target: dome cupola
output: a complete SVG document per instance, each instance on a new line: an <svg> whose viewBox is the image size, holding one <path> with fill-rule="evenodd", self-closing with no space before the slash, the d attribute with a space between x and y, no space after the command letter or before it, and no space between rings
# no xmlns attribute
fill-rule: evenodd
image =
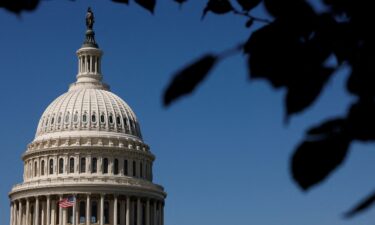
<svg viewBox="0 0 375 225"><path fill-rule="evenodd" d="M135 115L131 108L120 98L111 92L109 86L102 81L103 77L101 71L101 58L103 54L95 40L95 33L93 29L94 17L90 7L86 17L86 24L87 28L84 42L80 49L77 50L78 62L78 69L77 80L70 85L68 92L63 94L51 103L44 112L39 122L36 134L35 141L59 137L87 136L98 135L133 138L142 140L142 138L139 124Z"/></svg>

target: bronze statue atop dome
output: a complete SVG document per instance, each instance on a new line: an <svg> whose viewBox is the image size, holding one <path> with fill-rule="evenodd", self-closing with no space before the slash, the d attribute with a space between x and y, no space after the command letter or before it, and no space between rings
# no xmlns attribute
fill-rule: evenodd
<svg viewBox="0 0 375 225"><path fill-rule="evenodd" d="M93 29L94 19L94 15L91 9L91 7L88 7L87 13L86 16L86 25L88 30L92 30Z"/></svg>

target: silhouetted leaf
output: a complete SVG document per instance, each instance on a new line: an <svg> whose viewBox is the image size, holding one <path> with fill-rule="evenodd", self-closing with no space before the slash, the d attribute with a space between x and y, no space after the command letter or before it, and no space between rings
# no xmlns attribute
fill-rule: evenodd
<svg viewBox="0 0 375 225"><path fill-rule="evenodd" d="M14 13L18 13L17 14L24 10L27 11L31 11L35 10L39 3L39 0L1 0L0 3L0 8L4 8Z"/></svg>
<svg viewBox="0 0 375 225"><path fill-rule="evenodd" d="M224 14L232 11L233 9L233 8L229 0L209 0L204 10L202 15L202 19L204 18L207 13L208 12L210 11L216 14Z"/></svg>
<svg viewBox="0 0 375 225"><path fill-rule="evenodd" d="M182 4L188 1L186 0L173 0L176 2L180 4Z"/></svg>
<svg viewBox="0 0 375 225"><path fill-rule="evenodd" d="M276 88L287 86L289 82L293 80L294 75L290 72L299 59L301 51L301 45L298 40L298 37L288 32L288 27L279 21L274 21L274 22L261 28L253 33L245 44L244 49L245 53L249 54L248 65L250 73L250 78L263 78L268 80Z"/></svg>
<svg viewBox="0 0 375 225"><path fill-rule="evenodd" d="M344 131L346 124L346 119L340 118L335 118L337 119L332 119L327 121L316 127L314 127L310 129L307 131L307 135L312 136L313 139L314 137L315 136L322 137L322 136L326 137L333 134L340 133L344 132Z"/></svg>
<svg viewBox="0 0 375 225"><path fill-rule="evenodd" d="M172 82L168 86L164 94L164 105L167 106L181 96L191 93L195 88L207 75L213 67L217 61L217 56L209 54L202 57L198 60L185 68L181 71L174 75Z"/></svg>
<svg viewBox="0 0 375 225"><path fill-rule="evenodd" d="M237 1L241 6L244 11L249 11L257 6L262 0L237 0Z"/></svg>
<svg viewBox="0 0 375 225"><path fill-rule="evenodd" d="M293 17L300 19L305 17L309 17L314 14L315 14L314 11L311 6L307 1L303 0L290 0L286 1L274 0L264 0L265 8L266 6L267 11L275 17L278 18L284 18L284 19Z"/></svg>
<svg viewBox="0 0 375 225"><path fill-rule="evenodd" d="M370 99L360 99L358 103L353 104L349 111L348 120L348 130L352 139L360 140L365 141L375 140L375 104L372 98Z"/></svg>
<svg viewBox="0 0 375 225"><path fill-rule="evenodd" d="M288 89L286 97L286 116L303 111L307 107L311 105L317 98L320 94L322 89L328 80L334 69L328 68L321 68L320 71L313 71L311 67L310 71L306 70L306 71L301 68L301 72L299 82L295 82L288 86Z"/></svg>
<svg viewBox="0 0 375 225"><path fill-rule="evenodd" d="M249 28L253 25L254 21L254 20L255 19L251 18L246 22L245 26L248 28Z"/></svg>
<svg viewBox="0 0 375 225"><path fill-rule="evenodd" d="M113 2L122 3L128 4L129 2L129 0L112 0Z"/></svg>
<svg viewBox="0 0 375 225"><path fill-rule="evenodd" d="M303 190L307 190L314 185L319 183L325 179L329 174L341 164L347 155L349 140L346 135L338 134L332 135L325 138L314 141L305 141L296 150L292 157L291 166L291 170L293 178Z"/></svg>
<svg viewBox="0 0 375 225"><path fill-rule="evenodd" d="M154 9L156 4L156 0L135 0L135 2L152 13L154 13Z"/></svg>
<svg viewBox="0 0 375 225"><path fill-rule="evenodd" d="M350 93L363 97L368 98L373 98L375 95L375 66L374 68L375 56L374 52L375 50L375 45L371 43L367 42L362 44L363 45L356 50L355 58L352 61L352 73L348 80L347 87Z"/></svg>
<svg viewBox="0 0 375 225"><path fill-rule="evenodd" d="M358 213L361 212L369 207L373 204L374 204L375 200L375 192L374 192L368 196L363 200L359 203L353 208L344 214L344 216L348 218L352 217Z"/></svg>

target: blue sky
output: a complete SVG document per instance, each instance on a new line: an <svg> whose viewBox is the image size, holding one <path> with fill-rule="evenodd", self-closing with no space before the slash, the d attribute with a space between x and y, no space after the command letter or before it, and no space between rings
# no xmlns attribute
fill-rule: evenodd
<svg viewBox="0 0 375 225"><path fill-rule="evenodd" d="M165 225L246 225L250 224L267 225L305 225L372 224L375 219L375 208L350 220L342 220L342 213L375 188L372 172L375 168L374 144L352 143L349 156L342 167L325 182L306 193L302 192L291 179L289 172L289 160L294 148L304 138L304 130L325 118L345 114L349 103L354 100L344 90L347 73L345 67L332 79L317 102L305 112L292 118L288 125L284 125L283 90L275 91L264 81L249 81L244 56L237 55L222 62L214 69L208 78L190 97L182 99L167 109L162 107L161 96L172 74L187 63L207 52L219 52L245 40L251 31L245 28L245 19L236 15L216 16L209 13L204 21L200 20L204 1L190 1L181 9L171 1L159 1L154 17L133 3L130 7L106 1L81 0L77 1L43 1L35 12L23 14L19 17L0 9L0 65L1 83L0 94L2 126L0 133L2 159L0 165L0 224L9 224L9 202L7 194L13 185L22 181L23 164L20 157L34 136L39 118L49 103L67 90L69 84L74 82L77 70L76 50L81 46L85 33L84 17L88 6L92 7L96 17L95 29L97 42L104 52L102 68L105 81L111 85L111 90L125 100L134 110L140 121L144 139L150 146L157 158L154 165L155 181L163 185L168 193L165 211ZM266 17L259 8L255 14Z"/></svg>

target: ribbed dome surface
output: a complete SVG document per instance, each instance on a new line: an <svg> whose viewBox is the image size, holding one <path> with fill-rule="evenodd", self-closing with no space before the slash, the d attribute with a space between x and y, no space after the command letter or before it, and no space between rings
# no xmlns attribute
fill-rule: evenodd
<svg viewBox="0 0 375 225"><path fill-rule="evenodd" d="M102 131L108 134L114 133L118 136L132 136L142 139L139 125L134 113L128 105L119 97L111 92L102 89L88 88L82 88L69 91L60 96L51 103L44 112L39 122L36 134L36 139L50 138L56 135L60 136L65 134L63 132L81 135L88 131L95 131L96 133Z"/></svg>

